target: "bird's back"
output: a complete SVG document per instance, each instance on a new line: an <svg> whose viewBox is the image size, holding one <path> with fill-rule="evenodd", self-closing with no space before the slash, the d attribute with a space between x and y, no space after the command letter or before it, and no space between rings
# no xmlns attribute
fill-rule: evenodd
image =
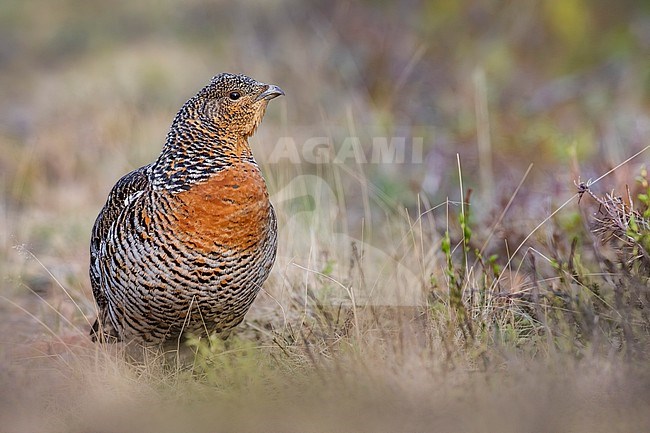
<svg viewBox="0 0 650 433"><path fill-rule="evenodd" d="M100 322L104 324L101 331L107 335L117 336L115 330L105 318L107 307L107 300L104 288L102 286L102 269L101 262L105 257L102 251L107 242L110 229L119 217L130 205L131 201L151 186L147 173L151 165L147 165L131 172L121 178L115 185L110 192L106 202L95 221L91 234L90 253L90 266L89 271L92 291L97 303L100 315L93 325L91 332L96 339L99 335Z"/></svg>

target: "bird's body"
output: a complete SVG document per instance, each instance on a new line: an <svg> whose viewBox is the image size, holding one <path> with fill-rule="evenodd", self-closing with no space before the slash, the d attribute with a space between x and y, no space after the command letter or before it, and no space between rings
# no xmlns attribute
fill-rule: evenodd
<svg viewBox="0 0 650 433"><path fill-rule="evenodd" d="M157 160L126 175L116 183L96 221L92 232L90 278L100 314L92 332L95 337L110 336L123 340L159 343L175 339L184 333L202 334L226 331L240 323L270 272L275 258L277 241L277 223L264 180L247 141L260 123L268 100L284 93L277 87L263 84L241 75L221 74L184 105L175 118L160 156Z"/></svg>

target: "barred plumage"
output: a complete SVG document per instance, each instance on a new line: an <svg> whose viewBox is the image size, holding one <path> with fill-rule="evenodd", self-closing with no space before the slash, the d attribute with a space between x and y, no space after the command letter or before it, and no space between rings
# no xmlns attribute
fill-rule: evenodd
<svg viewBox="0 0 650 433"><path fill-rule="evenodd" d="M100 314L91 331L93 338L114 337L119 340L134 340L150 343L161 343L177 338L184 332L199 334L227 331L241 322L269 273L275 259L277 240L277 222L262 175L248 144L248 139L260 123L269 100L283 94L279 87L260 83L246 76L223 73L214 77L209 84L183 106L174 119L165 144L157 160L122 177L113 188L93 227L91 242L90 279Z"/></svg>

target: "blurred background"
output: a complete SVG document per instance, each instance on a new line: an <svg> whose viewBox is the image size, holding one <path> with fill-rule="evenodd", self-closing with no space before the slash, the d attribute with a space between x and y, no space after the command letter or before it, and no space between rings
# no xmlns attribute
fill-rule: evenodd
<svg viewBox="0 0 650 433"><path fill-rule="evenodd" d="M81 309L93 312L86 273L90 228L112 185L121 175L156 158L178 108L219 71L239 72L282 87L287 95L272 102L262 127L251 141L273 196L299 175L316 175L328 185L337 203L339 231L359 236L404 207L414 216L450 199L460 200L459 159L462 167L463 189L473 189L474 216L490 222L502 211L532 162L532 167L503 224L524 235L576 191L573 180L595 178L647 145L650 131L650 3L642 1L569 0L523 1L462 0L414 1L203 1L0 0L0 281L2 293L34 312L29 300L14 296L31 292L44 293L56 286L48 271L65 287L86 294ZM284 136L300 147L312 137L328 137L331 147L338 148L350 137L356 137L368 163L352 157L336 165L271 157ZM422 143L422 159L400 163L379 163L372 159L372 137L402 137L406 144ZM606 191L632 182L646 153L597 185Z"/></svg>
<svg viewBox="0 0 650 433"><path fill-rule="evenodd" d="M584 223L598 205L586 195L578 206L574 181L596 179L650 144L650 2L639 0L460 0L344 1L0 0L0 389L0 428L12 431L133 431L133 425L160 425L159 431L186 430L190 422L206 424L200 431L216 432L224 420L244 425L285 423L275 431L308 431L314 424L335 430L396 431L425 431L448 422L464 426L447 430L485 431L486 424L507 431L596 430L608 424L641 432L647 424L647 302L620 307L630 287L647 290L647 272L638 280L609 270ZM221 71L241 73L281 87L287 95L272 101L251 145L266 178L280 220L279 256L271 276L244 322L226 343L234 345L204 375L150 365L121 363L119 349L91 344L86 334L95 312L87 271L90 229L112 186L122 175L156 159L177 109ZM429 296L416 316L384 316L352 325L334 292L369 287L371 296L391 306L407 303L398 288ZM637 179L650 155L644 152L592 186L594 193L637 196ZM462 295L480 303L477 288L490 293L485 304L471 310L478 337L472 345L465 335ZM615 360L640 347L640 368L627 374L618 364L596 363L600 348ZM381 142L404 143L405 158L381 160L374 152ZM470 229L459 225L460 200L470 191L471 242L462 243ZM541 292L549 315L531 313L526 303ZM305 149L316 143L331 159L318 163ZM557 377L528 360L556 360ZM445 252L441 238L449 231L451 239ZM476 375L484 367L493 374Z"/></svg>

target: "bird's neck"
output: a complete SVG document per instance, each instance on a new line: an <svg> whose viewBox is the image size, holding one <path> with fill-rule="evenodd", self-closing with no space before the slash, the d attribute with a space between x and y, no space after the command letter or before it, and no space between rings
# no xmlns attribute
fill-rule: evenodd
<svg viewBox="0 0 650 433"><path fill-rule="evenodd" d="M247 161L255 164L247 138L230 134L216 127L213 123L194 118L181 118L177 117L173 123L164 146L160 155L152 167L153 181L154 188L164 189L171 192L180 192L188 190L192 185L206 181L212 176L222 170L240 161Z"/></svg>

